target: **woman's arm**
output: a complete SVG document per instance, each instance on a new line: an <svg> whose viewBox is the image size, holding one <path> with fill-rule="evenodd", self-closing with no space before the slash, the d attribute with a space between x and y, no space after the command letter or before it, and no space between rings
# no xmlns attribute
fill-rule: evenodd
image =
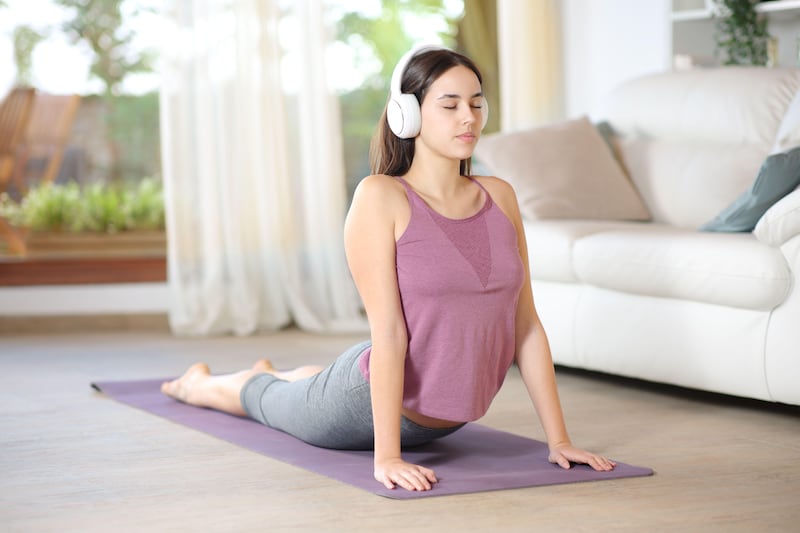
<svg viewBox="0 0 800 533"><path fill-rule="evenodd" d="M395 266L395 245L399 221L405 216L405 226L409 215L403 212L405 194L393 179L385 176L368 176L357 187L345 225L345 248L350 269L366 310L371 332L370 379L375 438L375 479L391 489L397 484L409 490L428 490L436 480L434 471L402 461L400 447L400 425L404 378L404 365L407 348L407 333L401 306Z"/></svg>
<svg viewBox="0 0 800 533"><path fill-rule="evenodd" d="M573 447L568 434L557 389L554 367L548 340L535 308L533 297L526 239L516 196L511 186L502 180L489 178L490 190L501 208L512 222L517 232L518 246L525 273L525 281L518 300L516 319L516 359L522 378L545 432L550 450L550 461L558 464L564 468L570 468L570 461L589 464L596 470L612 470L616 463L597 455Z"/></svg>

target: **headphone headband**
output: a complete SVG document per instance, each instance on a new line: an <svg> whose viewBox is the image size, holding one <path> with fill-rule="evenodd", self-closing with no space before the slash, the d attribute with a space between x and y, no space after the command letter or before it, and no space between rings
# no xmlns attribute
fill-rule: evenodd
<svg viewBox="0 0 800 533"><path fill-rule="evenodd" d="M403 94L401 90L402 79L409 62L416 56L425 52L437 50L446 50L445 48L437 45L425 44L414 47L403 55L398 62L393 71L390 85L390 89L392 96Z"/></svg>

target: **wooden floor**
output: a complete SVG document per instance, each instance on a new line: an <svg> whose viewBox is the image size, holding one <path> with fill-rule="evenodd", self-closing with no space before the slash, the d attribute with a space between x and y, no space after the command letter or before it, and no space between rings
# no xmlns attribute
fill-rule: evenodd
<svg viewBox="0 0 800 533"><path fill-rule="evenodd" d="M703 531L799 531L800 518L800 411L559 369L560 391L574 442L625 462L653 467L657 474L653 477L492 492L410 501L388 500L277 461L122 405L90 390L89 381L159 377L177 374L197 359L206 360L215 371L231 371L249 364L256 357L268 356L280 367L329 361L356 338L315 336L292 331L251 338L180 339L158 331L0 335L0 531L491 531ZM543 437L518 376L513 369L483 424L537 438Z"/></svg>

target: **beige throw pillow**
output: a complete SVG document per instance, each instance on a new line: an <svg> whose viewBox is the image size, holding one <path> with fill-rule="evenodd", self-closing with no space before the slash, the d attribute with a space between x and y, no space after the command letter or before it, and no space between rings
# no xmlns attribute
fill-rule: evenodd
<svg viewBox="0 0 800 533"><path fill-rule="evenodd" d="M586 117L530 130L509 133L490 134L480 140L476 148L475 156L479 163L493 174L508 181L516 190L522 215L529 219L568 218L577 219L649 220L650 215L631 181L627 177L599 133Z"/></svg>

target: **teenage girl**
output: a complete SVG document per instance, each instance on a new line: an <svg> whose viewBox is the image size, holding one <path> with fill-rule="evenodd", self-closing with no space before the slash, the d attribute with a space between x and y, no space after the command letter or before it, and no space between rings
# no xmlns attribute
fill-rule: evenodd
<svg viewBox="0 0 800 533"><path fill-rule="evenodd" d="M327 368L308 366L281 372L264 359L243 372L213 376L205 364L192 365L180 379L162 385L163 393L187 403L252 418L316 446L340 449L374 449L374 478L388 488L428 490L438 481L432 469L403 461L402 447L419 445L450 434L485 414L512 363L516 362L547 437L550 461L568 469L571 462L588 464L597 471L613 470L615 462L572 446L565 426L548 341L533 302L526 243L517 201L512 186L497 177L471 176L470 159L488 115L480 72L470 59L445 48L426 46L409 51L399 62L392 77L391 95L372 144L372 172L358 186L345 223L345 245L348 264L367 313L371 340L349 348Z"/></svg>

